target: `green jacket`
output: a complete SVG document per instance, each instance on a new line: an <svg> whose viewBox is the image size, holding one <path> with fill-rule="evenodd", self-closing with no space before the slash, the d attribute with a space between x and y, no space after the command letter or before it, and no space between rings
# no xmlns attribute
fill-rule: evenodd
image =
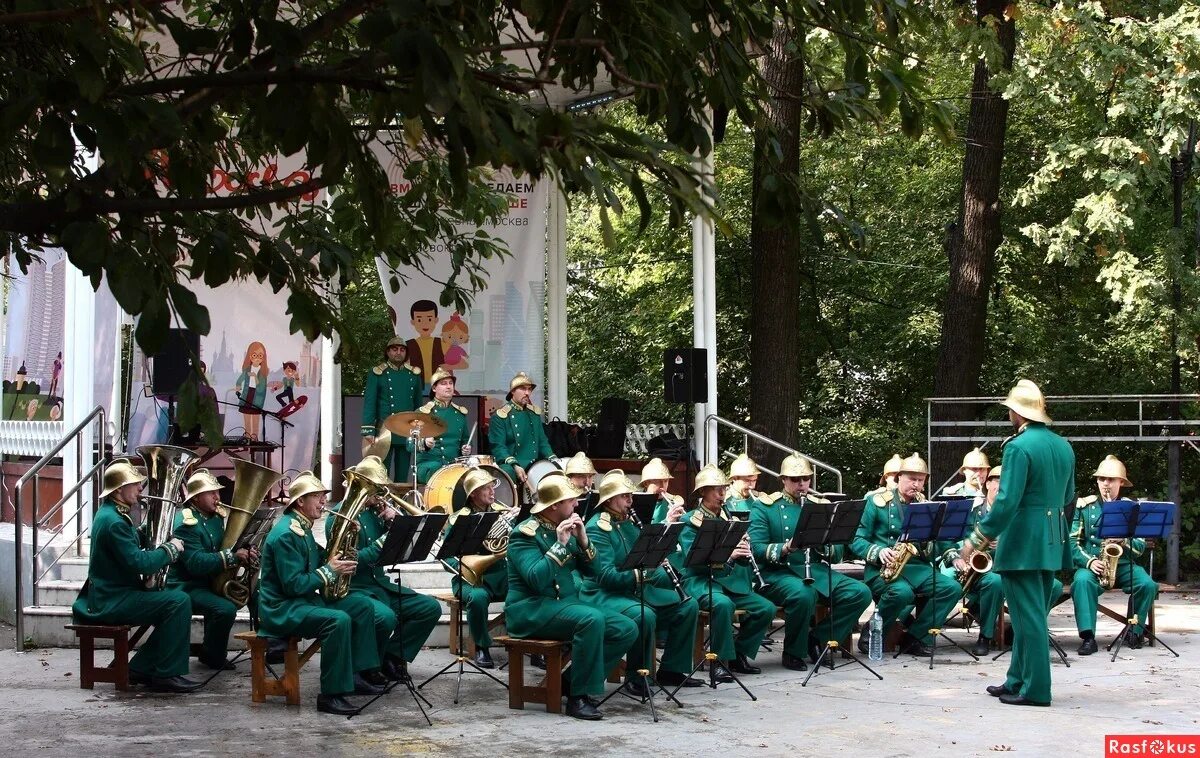
<svg viewBox="0 0 1200 758"><path fill-rule="evenodd" d="M492 597L497 597L506 591L508 570L507 563L507 557L495 561L484 573L482 579L482 586L486 588ZM442 540L446 538L457 519L462 516L470 515L472 511L469 507L464 507L452 514L448 520L442 534ZM458 567L459 559L451 557L445 560L442 565L447 571L456 572ZM508 510L503 504L494 503L492 507L493 511L502 512ZM502 524L501 520L498 519L497 524Z"/></svg>
<svg viewBox="0 0 1200 758"><path fill-rule="evenodd" d="M133 525L127 506L119 505L114 500L104 500L97 511L92 521L88 578L73 606L73 614L82 621L92 616L102 616L108 613L131 592L147 592L143 577L155 573L177 559L179 554L172 545L166 544L143 550L140 538Z"/></svg>
<svg viewBox="0 0 1200 758"><path fill-rule="evenodd" d="M489 423L488 437L493 457L500 464L517 465L524 469L535 461L552 457L554 454L544 431L541 408L531 404L522 409L510 401L492 414Z"/></svg>
<svg viewBox="0 0 1200 758"><path fill-rule="evenodd" d="M546 521L535 516L525 520L511 532L507 556L508 572L508 590L505 604L507 623L510 630L516 636L534 636L540 626L550 621L561 607L558 603L549 601L579 601L581 587L575 571L592 576L596 548L589 543L587 550L582 549L573 536L564 546L558 543L555 529Z"/></svg>
<svg viewBox="0 0 1200 758"><path fill-rule="evenodd" d="M881 567L879 556L881 550L894 547L902 532L904 519L904 502L898 490L888 490L867 496L865 509L851 546L852 551L866 562L865 579L869 581L878 575ZM918 554L909 560L928 564L940 554L950 549L953 542L917 542Z"/></svg>
<svg viewBox="0 0 1200 758"><path fill-rule="evenodd" d="M991 508L983 496L977 496L973 502L969 522L972 532L989 512ZM961 546L970 540L970 531L967 537L947 550L943 554L943 566L952 567L953 561L959 557ZM992 548L988 547L982 551L990 553Z"/></svg>
<svg viewBox="0 0 1200 758"><path fill-rule="evenodd" d="M1106 541L1098 536L1103 502L1096 496L1088 496L1077 500L1070 538L1072 552L1073 566L1086 569L1091 561L1100 557L1102 545ZM1144 539L1134 538L1130 546L1130 540L1123 540L1122 544L1126 549L1118 563L1120 564L1141 556L1145 552L1146 544Z"/></svg>
<svg viewBox="0 0 1200 758"><path fill-rule="evenodd" d="M687 568L684 563L703 521L707 519L721 519L728 522L729 518L725 513L713 514L699 506L684 515L682 519L684 527L680 537L680 549L671 559L678 572L684 579L686 590L693 598L707 594L708 578L711 574L714 584L733 594L743 595L753 593L753 573L747 558L718 565Z"/></svg>
<svg viewBox="0 0 1200 758"><path fill-rule="evenodd" d="M744 498L739 498L733 495L730 489L730 494L725 501L725 505L727 512L741 514L750 514L759 500L753 495L748 496Z"/></svg>
<svg viewBox="0 0 1200 758"><path fill-rule="evenodd" d="M220 550L225 528L225 508L220 508L212 516L206 516L197 508L186 508L176 512L173 535L184 543L185 549L182 559L172 565L168 577L169 587L183 589L208 589L214 576L227 568L237 565L231 550Z"/></svg>
<svg viewBox="0 0 1200 758"><path fill-rule="evenodd" d="M800 550L784 555L784 547L792 538L801 520L803 506L784 491L760 497L751 513L749 535L753 552L765 579L773 582L773 577L789 573L803 578L805 574L805 551ZM812 549L810 570L818 564L820 558L825 557L825 550ZM830 552L829 562L839 562L842 556L842 546L835 546ZM815 496L805 497L805 502L828 503L825 499Z"/></svg>
<svg viewBox="0 0 1200 758"><path fill-rule="evenodd" d="M320 591L336 579L336 573L327 566L324 557L311 532L311 522L301 514L290 509L278 519L265 540L260 560L259 603L260 631L264 636L279 637L288 636L305 617L310 609L324 607L325 603Z"/></svg>
<svg viewBox="0 0 1200 758"><path fill-rule="evenodd" d="M419 450L417 457L418 465L435 463L440 467L451 463L460 456L462 447L467 444L469 433L467 422L468 409L453 403L443 405L438 400L432 400L419 407L419 412L431 414L447 423L447 432L434 439L434 446L428 450Z"/></svg>
<svg viewBox="0 0 1200 758"><path fill-rule="evenodd" d="M994 571L1033 570L1057 571L1072 566L1064 509L1074 498L1075 455L1069 443L1040 423L1028 422L1004 446L1003 465L998 494L986 517L981 520L971 536L972 543L978 548L990 540L997 540L994 556Z"/></svg>
<svg viewBox="0 0 1200 758"><path fill-rule="evenodd" d="M381 423L389 416L396 412L412 411L422 404L423 377L421 369L405 364L399 367L386 362L374 367L368 374L364 391L361 432L362 436L375 436ZM405 444L406 440L393 437L393 445Z"/></svg>
<svg viewBox="0 0 1200 758"><path fill-rule="evenodd" d="M618 612L627 606L630 600L639 601L639 584L637 572L619 569L642 532L628 517L619 520L606 510L593 515L586 527L590 545L594 546L596 556L593 562L594 576L582 580L585 591L600 604L610 604ZM668 606L679 603L679 595L674 591L672 582L664 569L659 567L647 573L644 591L646 604L650 606Z"/></svg>

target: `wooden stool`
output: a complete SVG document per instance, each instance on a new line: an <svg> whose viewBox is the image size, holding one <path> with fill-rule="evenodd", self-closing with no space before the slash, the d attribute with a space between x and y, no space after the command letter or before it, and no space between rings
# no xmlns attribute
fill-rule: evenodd
<svg viewBox="0 0 1200 758"><path fill-rule="evenodd" d="M547 712L560 714L562 705L562 669L570 657L566 651L568 642L556 640L520 639L500 635L494 640L503 646L508 654L509 692L509 708L521 710L527 702L544 704ZM526 685L524 679L524 655L542 654L547 662L544 678L536 684Z"/></svg>
<svg viewBox="0 0 1200 758"><path fill-rule="evenodd" d="M693 647L693 666L699 663L704 659L706 632L709 622L709 612L702 609L699 612L697 620L697 630ZM734 616L734 624L736 625L745 614L745 611L735 609Z"/></svg>
<svg viewBox="0 0 1200 758"><path fill-rule="evenodd" d="M270 638L258 636L254 631L236 633L234 637L245 642L251 654L252 701L256 703L264 703L267 695L285 696L288 705L298 705L300 701L299 671L320 648L320 640L314 640L302 654L298 649L300 638L292 637L287 639L283 677L267 677L266 656Z"/></svg>
<svg viewBox="0 0 1200 758"><path fill-rule="evenodd" d="M456 656L460 655L458 642L459 638L460 627L464 622L463 615L466 611L460 609L460 603L455 593L432 593L434 598L448 605L449 611L448 646L450 654ZM463 630L463 639L466 645L467 651L466 655L473 658L476 652L476 643L467 630ZM505 624L505 614L502 610L494 619L489 619L488 624L489 632Z"/></svg>
<svg viewBox="0 0 1200 758"><path fill-rule="evenodd" d="M129 652L151 626L139 626L131 639L129 633L132 627L128 625L98 625L68 624L64 628L74 631L79 642L80 664L80 687L84 689L93 689L95 682L113 683L117 690L125 691L129 689ZM110 665L102 668L94 665L95 639L109 639L113 640L114 659Z"/></svg>

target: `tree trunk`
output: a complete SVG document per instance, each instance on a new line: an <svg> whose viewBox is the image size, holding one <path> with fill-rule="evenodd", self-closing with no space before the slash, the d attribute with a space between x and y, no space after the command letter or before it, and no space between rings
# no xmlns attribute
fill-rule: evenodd
<svg viewBox="0 0 1200 758"><path fill-rule="evenodd" d="M941 336L934 379L934 396L961 397L978 395L980 374L986 351L986 326L988 295L994 272L994 255L1002 239L1000 191L1008 102L990 87L991 72L982 58L975 65L965 143L959 217L947 234L950 280L944 308ZM998 21L997 35L1004 54L1004 69L1011 69L1015 45L1015 23L1004 16L1007 0L977 0L976 11L980 24L989 16ZM931 486L936 486L957 468L962 454L970 445L935 445ZM961 421L974 419L982 408L976 405L937 406L935 419ZM966 427L956 436L967 436L971 430Z"/></svg>

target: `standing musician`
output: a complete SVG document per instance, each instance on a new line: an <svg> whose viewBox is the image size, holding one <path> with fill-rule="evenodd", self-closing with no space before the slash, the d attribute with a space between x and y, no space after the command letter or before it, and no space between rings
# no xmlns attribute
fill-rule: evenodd
<svg viewBox="0 0 1200 758"><path fill-rule="evenodd" d="M1074 480L1075 455L1069 443L1048 429L1049 419L1041 390L1030 380L1020 380L1003 403L1009 410L1009 419L1017 432L1003 444L1004 458L997 498L962 548L962 558L968 562L973 552L995 542L994 571L1000 574L1011 615L1014 638L1009 669L1004 684L986 687L988 692L1007 705L1051 705L1051 678L1047 616L1053 597L1053 574L1071 564L1064 513L1066 505L1075 497Z"/></svg>
<svg viewBox="0 0 1200 758"><path fill-rule="evenodd" d="M462 598L469 633L476 646L476 651L473 661L478 667L490 669L495 666L489 649L493 642L488 625L489 603L504 601L508 591L508 578L507 557L500 557L482 574L480 586L474 586L468 582L463 582L460 589L458 575L452 577L452 587L456 595ZM463 478L462 488L467 498L467 505L449 517L443 537L448 534L457 518L475 513L496 512L509 515L510 510L506 505L496 502L496 488L500 481L483 469L474 467ZM449 571L457 571L458 558L449 558L442 565ZM502 515L497 524L503 524L506 516ZM515 519L517 511L513 510L510 517Z"/></svg>
<svg viewBox="0 0 1200 758"><path fill-rule="evenodd" d="M699 609L697 601L678 590L666 570L660 567L644 575L640 570L624 571L620 569L642 531L631 510L633 486L622 471L611 471L603 477L599 490L599 510L587 523L588 540L595 548L594 577L584 580L584 596L596 605L624 616L639 625L641 620L640 588L644 585L645 605L645 626L639 626L640 635L628 654L625 687L629 693L640 698L649 694L638 669L652 669L650 651L658 628L665 632L666 646L655 680L662 685L697 687L703 685L702 681L686 676L690 670ZM683 511L680 507L670 523L676 521Z"/></svg>
<svg viewBox="0 0 1200 758"><path fill-rule="evenodd" d="M1124 646L1135 649L1142 647L1144 626L1159 588L1146 570L1134 561L1146 551L1147 543L1144 539L1122 540L1105 540L1098 537L1103 502L1119 499L1121 487L1131 487L1124 464L1113 455L1107 455L1093 474L1100 494L1082 498L1077 501L1071 536L1073 563L1075 569L1072 585L1072 595L1076 623L1082 642L1077 652L1082 656L1096 653L1095 629L1099 595L1107 589L1119 588L1127 594L1132 594L1134 615L1137 623L1131 624L1126 632ZM1103 552L1108 543L1120 546L1122 553L1113 561L1115 568L1111 585L1102 587L1101 580L1107 568Z"/></svg>
<svg viewBox="0 0 1200 758"><path fill-rule="evenodd" d="M969 497L978 497L984 495L985 481L989 475L990 464L987 457L980 448L974 448L964 456L959 472L965 477L963 481L943 488L941 495Z"/></svg>
<svg viewBox="0 0 1200 758"><path fill-rule="evenodd" d="M701 608L710 612L710 635L712 648L720 660L716 680L726 682L733 681L725 669L741 674L759 674L761 669L751 664L775 614L775 604L754 592L754 578L749 562L752 556L750 543L746 538L734 551L729 562L719 567L703 567L685 568L682 564L704 519L730 520L723 507L728 482L723 473L715 464L708 464L697 473L693 495L699 497L699 506L683 516L684 527L680 540L681 551L672 557L676 567L686 578L685 585L688 593L698 599ZM745 611L735 639L732 632L735 610ZM712 603L709 607L708 579L711 575L713 583Z"/></svg>
<svg viewBox="0 0 1200 758"><path fill-rule="evenodd" d="M597 473L591 460L582 451L577 453L568 460L564 468L564 473L575 488L588 492L594 488L594 481Z"/></svg>
<svg viewBox="0 0 1200 758"><path fill-rule="evenodd" d="M950 547L952 543L926 543L911 546L918 552L907 559L898 577L889 583L880 573L886 568L892 572L907 548L898 547L903 525L903 505L923 500L923 490L928 473L925 461L916 452L901 462L897 476L898 489L875 494L869 497L852 545L853 552L866 560L865 577L881 615L885 632L910 608L914 607L918 594L928 598L905 634L902 650L913 655L930 656L928 644L933 641L928 629L941 627L955 608L962 593L961 586L952 578L939 578L935 584L933 559Z"/></svg>
<svg viewBox="0 0 1200 758"><path fill-rule="evenodd" d="M897 482L896 478L902 462L902 457L898 454L894 454L889 460L885 462L879 482L879 486L865 494L863 498L869 498L874 495L891 492L897 488Z"/></svg>
<svg viewBox="0 0 1200 758"><path fill-rule="evenodd" d="M490 419L488 437L492 453L498 466L516 482L527 486L526 469L535 461L554 456L544 429L542 419L542 409L530 402L530 397L536 385L526 373L518 372L510 382L510 389L506 397L507 403L493 413Z"/></svg>
<svg viewBox="0 0 1200 758"><path fill-rule="evenodd" d="M100 505L92 520L88 578L71 609L76 623L114 625L153 625L153 631L129 662L130 682L148 685L152 690L164 692L190 692L202 685L184 676L188 671L191 601L186 593L172 589L156 591L147 588L145 578L175 562L186 549L178 538L144 550L131 516L146 478L125 460L110 465L104 472Z"/></svg>
<svg viewBox="0 0 1200 758"><path fill-rule="evenodd" d="M372 684L386 686L387 680L400 681L407 677L407 663L413 661L441 617L441 607L436 599L399 584L388 576L383 566L377 565L390 523L397 513L382 497L374 496L358 514L357 567L350 583L350 597L358 596L369 601L374 614L376 640L381 673L371 669L363 672L362 677ZM368 456L350 469L382 488L389 487L386 472L377 456ZM334 531L336 515L326 517L325 530L327 535ZM337 503L330 511L339 512L343 503Z"/></svg>
<svg viewBox="0 0 1200 758"><path fill-rule="evenodd" d="M538 486L536 502L530 511L531 516L512 531L508 551L508 571L509 589L506 601L506 620L509 631L515 637L533 637L572 641L572 663L564 676L568 716L586 720L597 720L604 717L593 697L603 694L606 675L629 649L638 637L638 626L623 615L594 606L582 599L575 572L594 577L596 550L589 540L584 523L575 511L581 492L571 485L564 475L555 472L543 478Z"/></svg>
<svg viewBox="0 0 1200 758"><path fill-rule="evenodd" d="M423 385L422 369L406 364L407 351L405 339L394 335L385 346L385 362L374 367L367 375L364 390L361 432L365 446L373 444L381 423L394 413L412 411L420 404ZM409 440L393 434L386 462L395 481L406 481L409 476Z"/></svg>
<svg viewBox="0 0 1200 758"><path fill-rule="evenodd" d="M668 469L661 458L655 457L649 460L642 470L640 484L645 493L658 494L660 498L656 504L652 519L653 523L662 523L667 520L669 512L676 508L682 513L686 508L684 498L668 492L669 481L673 478Z"/></svg>
<svg viewBox="0 0 1200 758"><path fill-rule="evenodd" d="M439 368L432 374L430 400L419 408L419 412L433 415L447 424L447 431L438 437L428 437L421 439L417 460L417 482L425 484L438 470L454 461L456 457L468 455L470 451L468 441L470 434L467 423L468 409L452 402L455 394L456 378L453 373L443 368ZM407 471L403 479L398 481L408 481Z"/></svg>
<svg viewBox="0 0 1200 758"><path fill-rule="evenodd" d="M1000 611L1003 606L1004 598L1001 578L997 572L990 571L979 575L971 585L964 598L966 606L979 623L979 635L970 652L978 656L985 656L990 650ZM1002 466L997 466L986 473L979 481L983 483L985 495L975 497L970 517L972 527L977 526L988 513L998 492ZM944 556L944 574L949 578L958 578L968 567L959 555L962 543L951 548ZM957 486L958 490L952 493L948 487L942 491L946 494L967 495L974 487L973 477L979 474L968 466L968 462L979 462L978 458L970 460L973 453L983 453L977 449L964 458L963 467L967 480ZM991 547L984 547L981 552L991 553Z"/></svg>
<svg viewBox="0 0 1200 758"><path fill-rule="evenodd" d="M207 469L199 469L189 479L186 486L188 507L182 509L175 515L173 536L184 544L185 551L181 559L172 565L168 577L168 587L188 593L193 610L204 618L203 650L199 657L200 662L210 668L228 670L236 668L227 659L228 642L237 611L235 604L211 591L210 586L214 576L236 565L257 566L259 552L253 548L243 548L235 552L219 549L224 536L226 510L219 502L221 485Z"/></svg>
<svg viewBox="0 0 1200 758"><path fill-rule="evenodd" d="M782 660L784 667L794 670L806 670L804 655L808 654L815 664L821 652L821 641L842 640L852 632L854 624L871 602L871 592L865 583L833 571L832 564L842 559L843 545L826 552L815 550L810 555L791 549L791 539L800 522L805 504L809 502L828 503L825 499L810 493L814 470L806 458L793 454L782 460L780 471L781 491L760 498L751 513L750 541L769 585L761 594L784 608L786 613L784 646ZM810 631L817 597L829 599L831 585L833 595L832 612Z"/></svg>
<svg viewBox="0 0 1200 758"><path fill-rule="evenodd" d="M291 636L321 640L321 691L317 698L317 711L348 716L358 710L344 697L349 694L380 694L384 688L370 683L357 673L370 670L379 665L375 615L370 600L361 593L353 593L340 600L326 600L320 591L341 576L355 573L357 562L333 558L326 563L310 529L324 509L329 490L309 471L300 474L289 486L287 509L274 525L264 543L260 563L259 603L260 615L259 636L283 638Z"/></svg>
<svg viewBox="0 0 1200 758"><path fill-rule="evenodd" d="M725 502L725 507L729 513L743 519L748 518L759 496L755 489L760 471L754 461L747 455L742 453L732 462L730 470L730 489Z"/></svg>

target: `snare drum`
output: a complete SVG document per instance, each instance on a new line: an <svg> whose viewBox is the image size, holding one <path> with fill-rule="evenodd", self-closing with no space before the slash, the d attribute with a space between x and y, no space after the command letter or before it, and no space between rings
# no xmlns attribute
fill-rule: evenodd
<svg viewBox="0 0 1200 758"><path fill-rule="evenodd" d="M487 455L472 455L455 458L454 463L461 464L471 467L495 467L495 461L493 456Z"/></svg>
<svg viewBox="0 0 1200 758"><path fill-rule="evenodd" d="M462 478L474 467L458 462L440 468L430 479L426 487L424 497L424 506L428 512L442 512L450 514L466 506L467 498L462 486ZM511 480L503 470L493 465L484 464L477 467L485 470L500 482L496 486L496 503L511 506L517 503L517 491Z"/></svg>
<svg viewBox="0 0 1200 758"><path fill-rule="evenodd" d="M551 473L564 471L560 459L554 458L548 458L535 461L526 469L526 476L531 490L536 493L538 485L542 478Z"/></svg>

